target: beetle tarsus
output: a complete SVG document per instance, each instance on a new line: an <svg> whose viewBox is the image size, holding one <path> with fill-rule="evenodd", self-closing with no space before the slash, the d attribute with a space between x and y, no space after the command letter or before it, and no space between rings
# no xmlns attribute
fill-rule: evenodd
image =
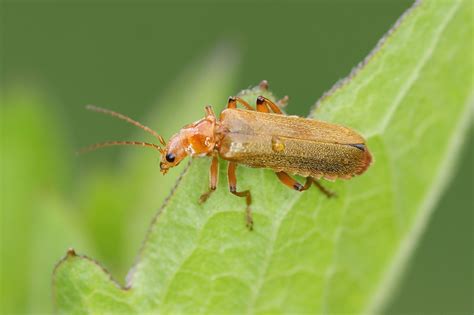
<svg viewBox="0 0 474 315"><path fill-rule="evenodd" d="M253 229L253 222L252 213L250 207L248 206L246 210L246 226L251 232Z"/></svg>
<svg viewBox="0 0 474 315"><path fill-rule="evenodd" d="M198 202L200 203L198 204L202 204L205 203L208 199L210 197L211 193L215 191L215 188L214 190L210 189L210 190L206 192L201 195Z"/></svg>
<svg viewBox="0 0 474 315"><path fill-rule="evenodd" d="M278 103L276 103L278 107L283 108L287 106L288 105L289 97L287 94L286 96L285 96L281 99L276 102Z"/></svg>
<svg viewBox="0 0 474 315"><path fill-rule="evenodd" d="M318 180L314 179L312 179L313 182L315 186L316 187L324 194L329 198L336 197L337 197L337 194L334 192L324 187Z"/></svg>

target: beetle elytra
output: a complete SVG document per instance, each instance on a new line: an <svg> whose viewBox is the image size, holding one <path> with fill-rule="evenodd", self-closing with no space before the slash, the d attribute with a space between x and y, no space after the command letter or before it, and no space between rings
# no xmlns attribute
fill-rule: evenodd
<svg viewBox="0 0 474 315"><path fill-rule="evenodd" d="M151 129L128 117L116 112L89 105L88 109L110 115L137 126L156 137L160 144L135 141L112 141L95 144L81 151L89 151L108 146L121 145L132 145L148 147L161 152L160 170L164 175L171 168L177 165L187 156L211 158L209 190L200 196L200 202L205 202L217 187L218 173L218 157L229 161L227 170L229 189L232 194L246 199L246 225L251 230L253 225L250 190L238 191L235 171L238 164L256 168L267 168L273 170L284 185L300 192L308 189L313 184L329 197L333 194L324 188L319 181L320 177L331 180L339 179L349 179L366 171L372 160L364 138L350 128L317 120L285 115L279 106L266 97L258 96L255 108L239 97L229 97L227 106L217 118L211 106L205 107L205 117L184 127L167 142L157 133ZM306 176L306 182L302 185L288 174ZM265 80L258 87L262 90L266 90L268 86ZM237 109L238 103L245 109Z"/></svg>

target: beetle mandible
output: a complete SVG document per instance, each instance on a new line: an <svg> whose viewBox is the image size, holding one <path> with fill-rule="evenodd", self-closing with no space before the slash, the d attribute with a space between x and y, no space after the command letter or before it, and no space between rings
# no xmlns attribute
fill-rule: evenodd
<svg viewBox="0 0 474 315"><path fill-rule="evenodd" d="M211 106L205 106L205 117L191 124L185 126L167 142L157 133L148 127L122 114L109 110L89 105L87 109L110 115L137 126L156 137L161 145L137 141L108 141L89 146L81 151L89 151L108 146L123 145L133 145L153 148L161 153L160 171L164 174L171 168L177 165L187 156L211 158L209 190L200 196L200 203L205 202L216 188L218 179L218 157L229 161L227 173L230 193L246 199L246 225L252 231L253 225L250 190L237 191L236 168L239 163L249 167L272 169L283 184L299 192L307 190L313 184L327 196L331 197L333 193L323 187L318 180L324 178L329 180L342 179L349 179L366 171L372 160L364 138L350 128L317 120L285 115L279 106L264 96L257 96L255 109L242 98L233 96L228 99L227 108L223 110L218 119ZM306 182L302 185L288 174L306 176ZM258 87L265 91L269 85L263 80ZM238 103L245 109L237 109ZM280 102L286 102L287 97Z"/></svg>

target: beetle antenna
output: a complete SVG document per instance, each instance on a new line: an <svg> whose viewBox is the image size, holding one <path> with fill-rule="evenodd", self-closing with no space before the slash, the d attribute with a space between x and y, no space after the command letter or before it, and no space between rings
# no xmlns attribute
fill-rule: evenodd
<svg viewBox="0 0 474 315"><path fill-rule="evenodd" d="M108 142L103 142L91 145L87 147L81 149L76 153L81 154L82 154L96 150L104 147L115 146L122 146L126 145L135 146L148 147L158 151L162 154L164 153L164 150L159 146L155 144L151 143L136 141L106 141Z"/></svg>
<svg viewBox="0 0 474 315"><path fill-rule="evenodd" d="M87 104L86 109L96 112L103 113L117 118L125 121L135 126L140 128L156 137L162 145L166 145L166 143L162 136L161 136L156 132L150 128L124 115L114 111L102 108L92 105L88 105Z"/></svg>

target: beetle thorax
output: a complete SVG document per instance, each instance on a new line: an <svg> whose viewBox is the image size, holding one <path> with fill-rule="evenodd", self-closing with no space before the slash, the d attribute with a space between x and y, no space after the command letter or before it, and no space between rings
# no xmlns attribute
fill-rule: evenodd
<svg viewBox="0 0 474 315"><path fill-rule="evenodd" d="M207 155L213 151L216 143L214 133L215 121L207 119L203 119L193 124L188 126L187 126L180 131L179 135L181 139L181 143L184 149L188 155L193 156L203 156Z"/></svg>

